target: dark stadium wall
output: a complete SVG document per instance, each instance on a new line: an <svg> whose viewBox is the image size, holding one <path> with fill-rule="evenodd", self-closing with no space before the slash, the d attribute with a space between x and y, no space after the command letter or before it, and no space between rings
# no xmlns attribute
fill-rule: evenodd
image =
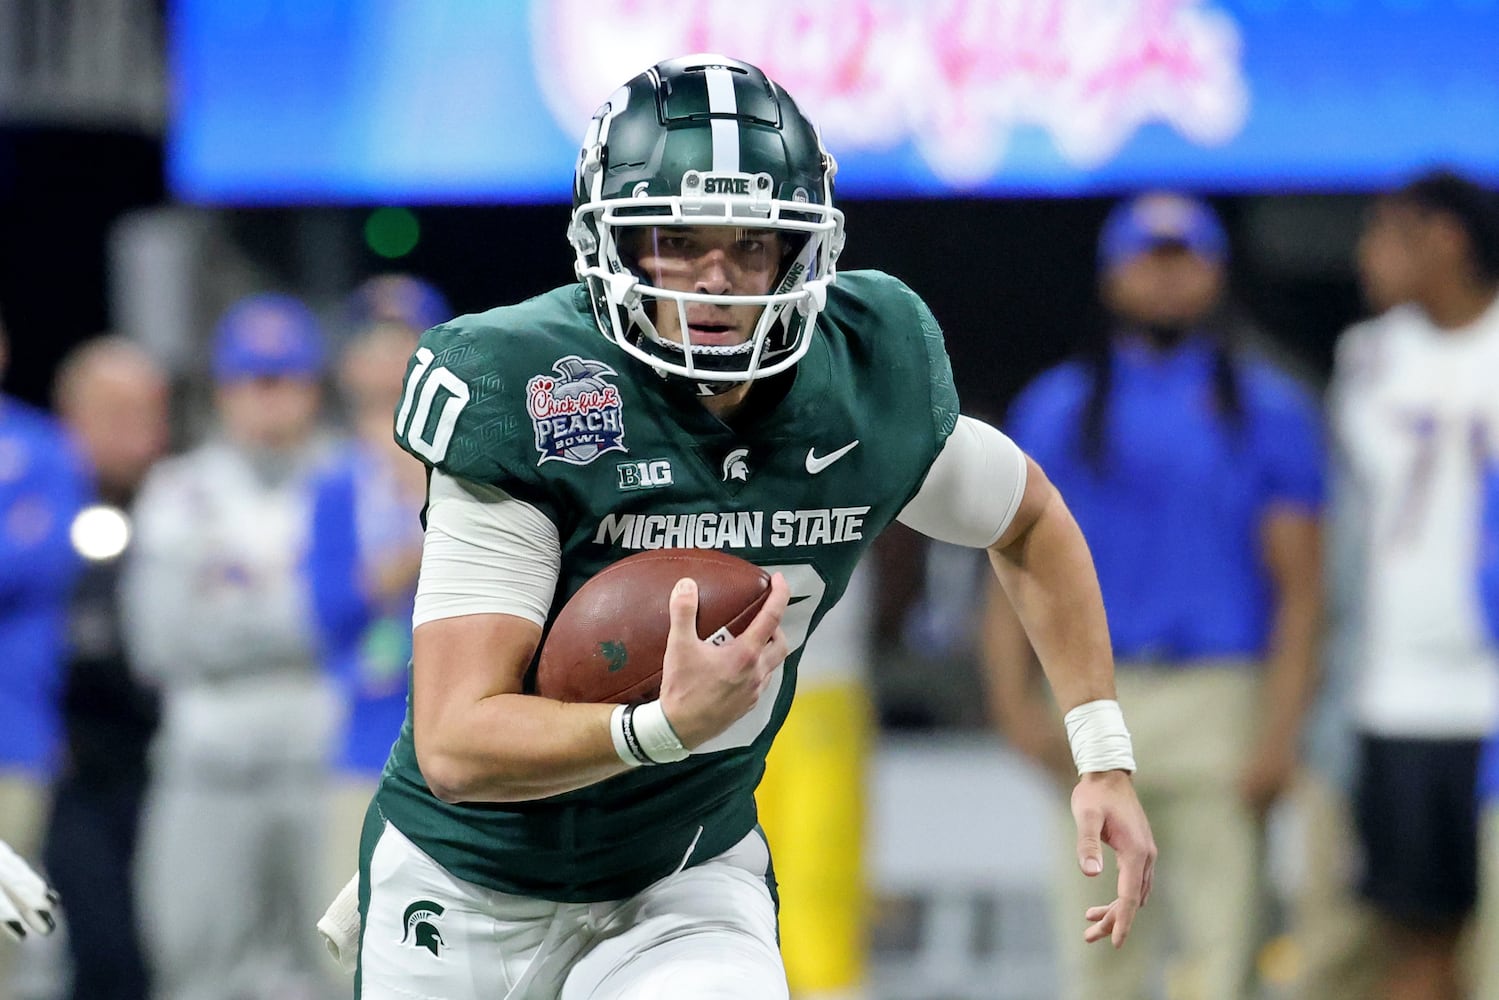
<svg viewBox="0 0 1499 1000"><path fill-rule="evenodd" d="M160 202L164 198L161 143L135 133L88 131L58 128L0 126L0 312L10 337L10 360L4 390L38 405L47 405L52 371L62 356L74 343L108 328L105 270L106 236L114 221L131 209Z"/></svg>

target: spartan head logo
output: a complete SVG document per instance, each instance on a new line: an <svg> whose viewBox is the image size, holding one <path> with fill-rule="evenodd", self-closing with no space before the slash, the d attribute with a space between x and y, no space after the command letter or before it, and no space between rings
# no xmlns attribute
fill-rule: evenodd
<svg viewBox="0 0 1499 1000"><path fill-rule="evenodd" d="M423 948L431 952L434 957L440 957L440 950L445 944L435 922L443 915L445 909L441 904L428 900L417 900L407 906L403 914L404 930L401 943L405 944L409 940L414 947Z"/></svg>
<svg viewBox="0 0 1499 1000"><path fill-rule="evenodd" d="M744 448L738 448L733 450L724 458L722 469L722 478L724 482L731 482L736 481L747 482L749 474L746 458L750 449Z"/></svg>

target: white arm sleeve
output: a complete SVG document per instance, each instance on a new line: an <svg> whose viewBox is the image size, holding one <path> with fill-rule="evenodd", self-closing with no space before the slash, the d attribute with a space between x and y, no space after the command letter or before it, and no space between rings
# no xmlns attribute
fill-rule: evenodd
<svg viewBox="0 0 1499 1000"><path fill-rule="evenodd" d="M957 424L931 467L919 491L897 517L901 523L939 541L985 549L1002 535L1017 512L1026 484L1026 457L1019 447L1002 432L984 422L960 415Z"/></svg>
<svg viewBox="0 0 1499 1000"><path fill-rule="evenodd" d="M501 613L520 617L544 625L560 572L560 541L556 525L535 506L514 498L498 488L458 479L435 470L431 477L421 572L416 593L413 627L438 619L484 613Z"/></svg>

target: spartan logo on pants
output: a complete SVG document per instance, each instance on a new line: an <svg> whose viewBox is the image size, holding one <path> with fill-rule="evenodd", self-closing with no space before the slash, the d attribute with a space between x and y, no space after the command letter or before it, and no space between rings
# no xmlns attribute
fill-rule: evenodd
<svg viewBox="0 0 1499 1000"><path fill-rule="evenodd" d="M428 900L417 900L406 907L403 917L405 929L401 943L405 944L409 941L414 947L428 949L434 957L440 957L440 949L445 944L435 922L443 915L445 909L441 904Z"/></svg>

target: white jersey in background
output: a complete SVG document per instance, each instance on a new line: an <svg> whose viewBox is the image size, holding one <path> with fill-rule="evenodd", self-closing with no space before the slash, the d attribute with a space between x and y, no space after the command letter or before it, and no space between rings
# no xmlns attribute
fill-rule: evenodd
<svg viewBox="0 0 1499 1000"><path fill-rule="evenodd" d="M1386 737L1477 738L1487 735L1499 710L1499 679L1480 613L1475 577L1482 468L1499 440L1499 303L1497 299L1475 323L1457 330L1439 330L1417 307L1403 306L1349 329L1339 341L1330 405L1344 484L1353 500L1346 515L1355 518L1362 550L1359 634L1354 655L1357 676L1356 719L1362 730Z"/></svg>
<svg viewBox="0 0 1499 1000"><path fill-rule="evenodd" d="M310 597L301 567L311 515L308 478L326 452L319 446L274 461L274 468L257 468L257 458L221 441L161 463L147 478L135 506L136 545L121 588L127 637L140 673L164 692L164 720L156 751L158 767L207 762L223 767L250 767L287 761L326 762L337 719L333 683L322 675L315 648Z"/></svg>
<svg viewBox="0 0 1499 1000"><path fill-rule="evenodd" d="M218 1000L229 996L315 996L329 971L309 932L320 910L326 850L323 814L331 755L342 714L337 687L321 670L313 644L312 613L301 565L311 519L310 474L323 457L319 446L288 456L259 455L218 441L160 464L149 476L135 503L136 544L121 587L126 635L139 670L163 692L163 719L152 750L152 776L141 825L138 870L143 935L155 976L157 1000Z"/></svg>

